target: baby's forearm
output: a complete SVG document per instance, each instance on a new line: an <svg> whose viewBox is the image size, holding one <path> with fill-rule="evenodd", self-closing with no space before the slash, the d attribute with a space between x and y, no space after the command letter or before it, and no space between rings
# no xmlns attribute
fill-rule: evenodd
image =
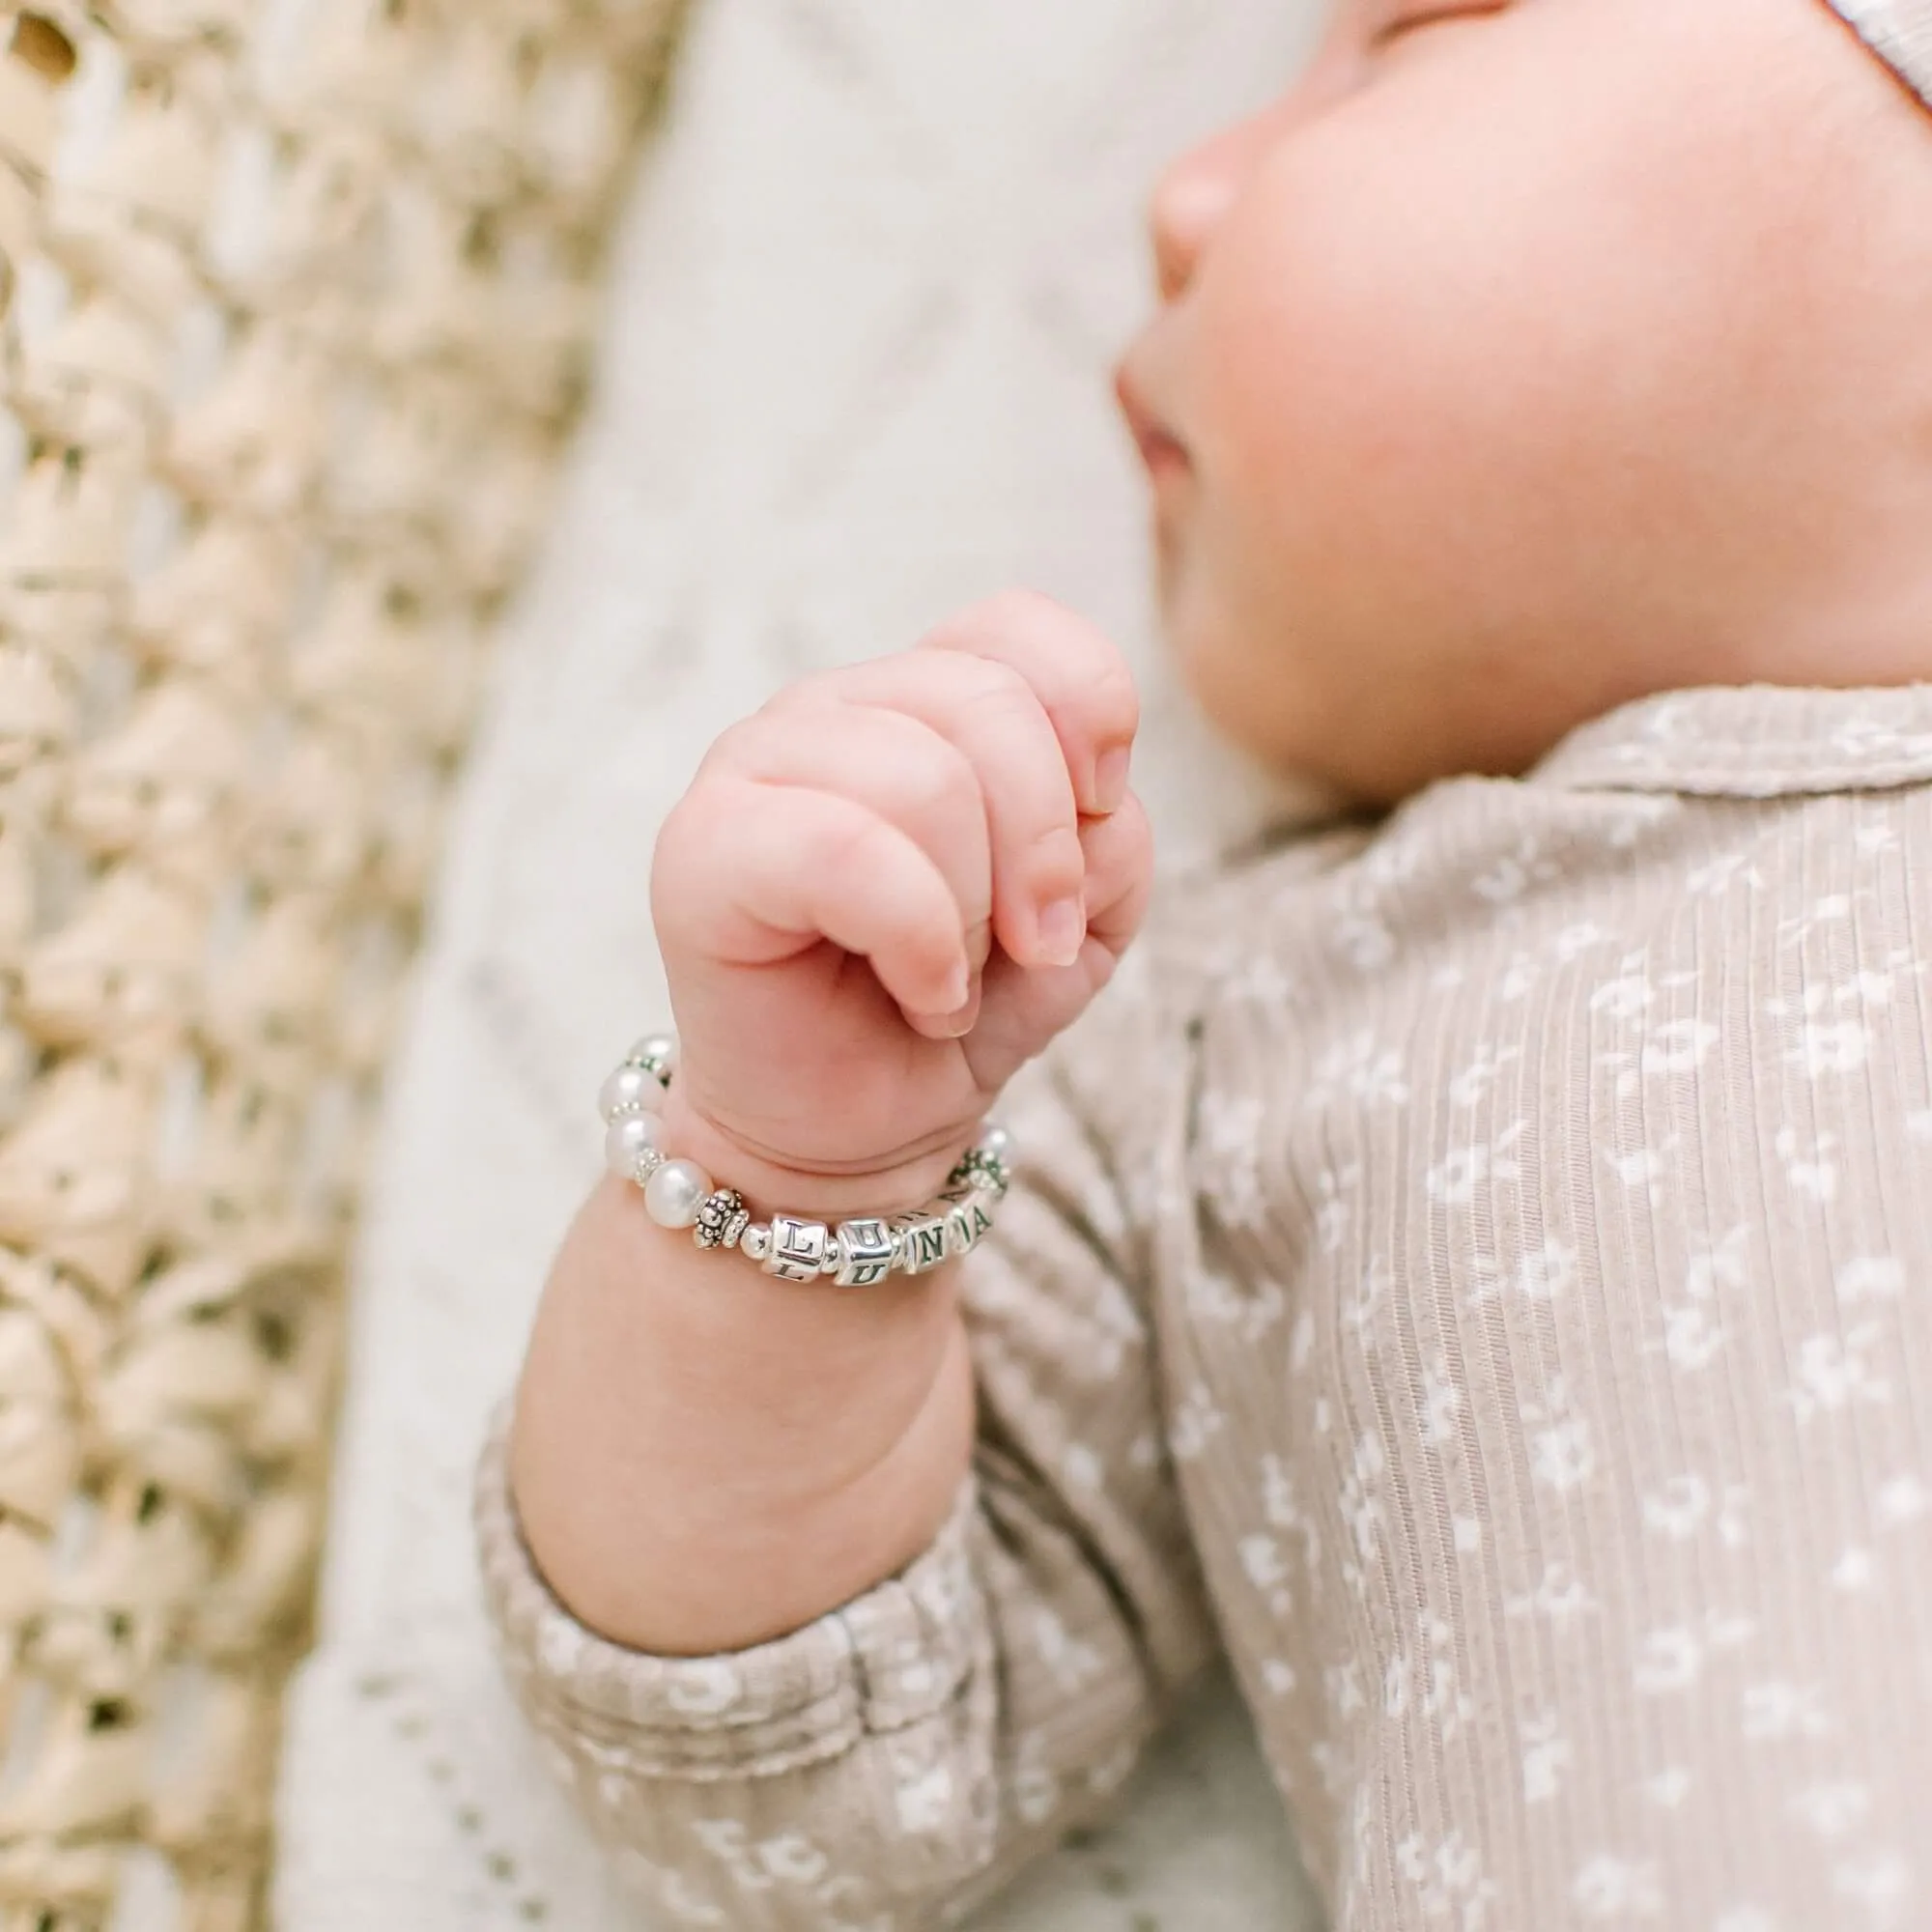
<svg viewBox="0 0 1932 1932"><path fill-rule="evenodd" d="M658 1654L709 1655L778 1637L851 1599L904 1566L930 1542L955 1501L970 1460L974 1416L972 1375L955 1292L958 1265L856 1292L774 1280L736 1254L707 1253L648 1218L634 1188L607 1179L588 1198L567 1236L545 1288L516 1400L510 1479L525 1538L549 1585L581 1621L616 1641Z"/></svg>

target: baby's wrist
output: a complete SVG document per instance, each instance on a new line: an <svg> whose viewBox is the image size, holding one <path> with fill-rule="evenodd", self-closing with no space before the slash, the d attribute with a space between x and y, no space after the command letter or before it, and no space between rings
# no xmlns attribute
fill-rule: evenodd
<svg viewBox="0 0 1932 1932"><path fill-rule="evenodd" d="M974 1140L977 1123L970 1122L940 1139L881 1159L836 1166L808 1166L748 1143L690 1104L675 1082L662 1099L663 1150L668 1157L693 1161L721 1186L735 1189L756 1220L782 1212L830 1223L860 1216L884 1217L916 1212L932 1203Z"/></svg>

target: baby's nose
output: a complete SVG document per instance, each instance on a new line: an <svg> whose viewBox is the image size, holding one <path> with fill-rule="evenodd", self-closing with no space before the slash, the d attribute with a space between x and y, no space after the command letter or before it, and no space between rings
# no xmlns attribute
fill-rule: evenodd
<svg viewBox="0 0 1932 1932"><path fill-rule="evenodd" d="M1175 159L1157 184L1150 203L1149 221L1158 289L1162 300L1178 299L1193 279L1203 255L1278 130L1279 109L1272 109L1229 127Z"/></svg>
<svg viewBox="0 0 1932 1932"><path fill-rule="evenodd" d="M1200 258L1233 197L1232 187L1219 173L1199 165L1199 155L1190 155L1170 169L1155 190L1149 213L1157 288L1163 301L1178 299L1192 279Z"/></svg>

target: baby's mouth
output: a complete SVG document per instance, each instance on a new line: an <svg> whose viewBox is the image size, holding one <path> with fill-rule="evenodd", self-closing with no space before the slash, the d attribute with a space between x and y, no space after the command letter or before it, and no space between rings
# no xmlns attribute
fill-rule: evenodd
<svg viewBox="0 0 1932 1932"><path fill-rule="evenodd" d="M1192 467L1188 452L1179 438L1155 415L1139 391L1125 363L1116 372L1115 390L1122 413L1151 481L1157 485L1168 477L1183 473Z"/></svg>

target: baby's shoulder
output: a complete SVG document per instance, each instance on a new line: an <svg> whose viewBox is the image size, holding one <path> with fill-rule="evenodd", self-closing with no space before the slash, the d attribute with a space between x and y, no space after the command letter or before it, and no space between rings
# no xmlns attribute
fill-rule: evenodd
<svg viewBox="0 0 1932 1932"><path fill-rule="evenodd" d="M1932 971L1932 783L1750 797L1468 780L1437 785L1376 826L1332 827L1254 854L1169 892L1146 968L1172 1010L1192 1014L1197 1031L1238 1035L1237 1057L1261 1054L1293 1068L1371 1038L1395 1051L1436 1036L1435 1048L1597 1031L1620 1010L1699 1027L1721 1006L1729 1032L1775 1036L1791 1014L1918 983Z"/></svg>
<svg viewBox="0 0 1932 1932"><path fill-rule="evenodd" d="M1232 1218L1256 1219L1320 1246L1314 1222L1357 1180L1426 1231L1444 1213L1587 1229L1614 1220L1629 1190L1666 1185L1666 1170L1719 1177L1741 1203L1770 1186L1854 1185L1932 1137L1932 784L1740 798L1467 781L1436 788L1353 844L1307 847L1291 866L1269 859L1187 901L1222 922L1217 969L1198 981L1200 1029L1190 1094L1202 1189Z"/></svg>
<svg viewBox="0 0 1932 1932"><path fill-rule="evenodd" d="M1333 963L1337 975L1379 980L1418 967L1435 974L1447 957L1550 952L1560 956L1619 938L1670 948L1763 939L1770 920L1788 942L1804 922L1850 919L1861 905L1894 925L1932 886L1932 781L1889 788L1744 797L1545 787L1532 782L1463 780L1436 785L1375 827L1333 827L1198 880L1169 901L1168 956L1179 966L1210 972L1260 952Z"/></svg>

